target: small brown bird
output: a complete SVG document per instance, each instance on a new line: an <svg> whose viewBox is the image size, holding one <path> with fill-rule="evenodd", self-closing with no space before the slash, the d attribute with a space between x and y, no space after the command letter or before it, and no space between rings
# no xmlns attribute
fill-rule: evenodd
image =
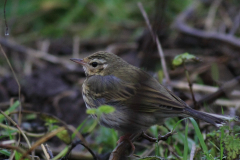
<svg viewBox="0 0 240 160"><path fill-rule="evenodd" d="M125 133L133 133L145 130L151 126L157 124L163 124L165 118L180 116L185 117L193 117L207 122L218 127L224 124L223 116L210 114L208 113L197 111L189 107L186 103L162 85L154 78L142 70L136 67L131 65L116 55L108 52L100 51L89 56L83 59L70 59L73 61L82 65L86 75L86 79L83 84L82 89L83 98L87 108L96 108L102 105L109 105L115 107L115 112L108 114L103 114L100 118L100 124L101 124L107 127L116 129Z"/></svg>

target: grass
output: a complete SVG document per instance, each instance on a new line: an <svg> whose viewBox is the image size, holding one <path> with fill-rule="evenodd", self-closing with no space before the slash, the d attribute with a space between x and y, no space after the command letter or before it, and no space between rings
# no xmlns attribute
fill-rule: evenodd
<svg viewBox="0 0 240 160"><path fill-rule="evenodd" d="M224 141L224 137L231 137L231 133L237 133L234 130L230 131L228 126L218 129L220 131L210 132L207 136L203 135L198 126L196 122L193 118L186 118L179 120L177 118L167 119L166 124L173 131L177 132L165 143L173 147L174 150L183 160L187 160L189 157L191 146L194 142L197 148L196 152L196 159L203 158L210 160L215 159L222 159L227 156L224 154L226 141ZM111 152L116 145L116 142L118 138L117 132L111 129L110 129L96 125L95 120L90 123L90 119L86 119L77 127L76 131L85 132L91 133L91 137L95 140L95 144L91 147L95 150L100 154L103 153ZM172 156L172 151L164 145L156 145L159 143L156 143L155 148L155 156L165 157L166 158L177 159L173 154ZM16 138L12 131L7 128L4 130L7 132L1 132L2 134L0 140L3 141L7 139L12 140ZM150 130L156 138L159 133L167 133L168 131L162 127L158 126L154 126L150 128ZM5 112L9 115L17 109L18 100L13 105L8 108ZM60 153L56 155L54 159L58 159L66 154L69 147L68 144ZM10 156L10 152L5 149L0 151L0 153L6 156ZM20 153L16 152L15 157L17 160L21 157ZM58 121L48 117L48 124L50 120L54 123ZM76 135L76 133L72 133L71 136L73 139ZM7 122L5 118L2 118L3 122ZM185 120L186 122L184 126L182 122ZM194 137L197 137L197 140L194 140ZM209 138L209 134L211 133L210 140ZM213 140L211 137L215 137ZM228 138L233 140L234 138ZM209 140L206 141L206 137ZM191 133L191 136L188 135ZM231 147L231 144L228 146Z"/></svg>
<svg viewBox="0 0 240 160"><path fill-rule="evenodd" d="M188 149L189 151L188 146L188 125L189 123L187 118L186 121L185 131L184 144L184 149L183 160L187 160L188 158Z"/></svg>

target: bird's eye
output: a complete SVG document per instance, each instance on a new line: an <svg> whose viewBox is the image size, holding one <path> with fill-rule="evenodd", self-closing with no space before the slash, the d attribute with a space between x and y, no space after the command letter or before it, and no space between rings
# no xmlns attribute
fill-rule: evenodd
<svg viewBox="0 0 240 160"><path fill-rule="evenodd" d="M90 64L94 67L97 67L98 63L97 62L93 62Z"/></svg>

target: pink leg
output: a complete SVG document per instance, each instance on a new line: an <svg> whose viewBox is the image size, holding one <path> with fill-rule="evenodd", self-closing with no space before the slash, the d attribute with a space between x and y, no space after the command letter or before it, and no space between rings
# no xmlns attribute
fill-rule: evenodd
<svg viewBox="0 0 240 160"><path fill-rule="evenodd" d="M117 140L117 144L118 144L125 140L129 142L131 146L132 151L131 154L133 154L135 150L135 146L133 144L130 139L130 136L133 134L128 134L130 133L126 134L120 137L118 141Z"/></svg>

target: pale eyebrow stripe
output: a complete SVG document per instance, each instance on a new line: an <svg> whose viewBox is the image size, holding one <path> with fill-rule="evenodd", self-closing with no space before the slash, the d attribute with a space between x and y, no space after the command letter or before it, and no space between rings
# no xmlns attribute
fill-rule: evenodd
<svg viewBox="0 0 240 160"><path fill-rule="evenodd" d="M104 64L105 62L106 64L106 61L101 59L94 59L90 61L90 63L95 62L100 62Z"/></svg>

